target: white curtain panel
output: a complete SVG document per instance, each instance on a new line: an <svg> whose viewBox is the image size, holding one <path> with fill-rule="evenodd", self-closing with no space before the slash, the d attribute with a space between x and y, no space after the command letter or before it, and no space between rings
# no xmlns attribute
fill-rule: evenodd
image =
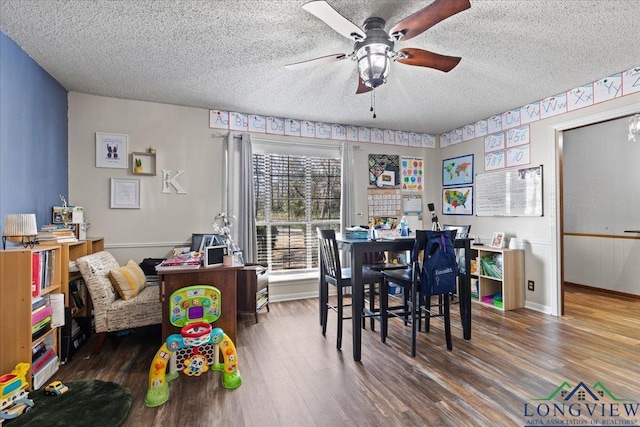
<svg viewBox="0 0 640 427"><path fill-rule="evenodd" d="M253 173L252 149L250 135L246 133L235 135L230 132L227 137L226 186L226 195L225 208L228 215L233 218L231 232L233 240L242 249L245 263L254 263L257 259L257 251L255 217L255 199L253 183L254 178Z"/></svg>
<svg viewBox="0 0 640 427"><path fill-rule="evenodd" d="M354 146L352 142L344 142L342 145L342 167L341 200L341 228L343 232L345 228L358 223L355 217L354 198L355 200L354 178L353 174L354 168L354 153L353 155ZM362 218L358 221L362 222Z"/></svg>

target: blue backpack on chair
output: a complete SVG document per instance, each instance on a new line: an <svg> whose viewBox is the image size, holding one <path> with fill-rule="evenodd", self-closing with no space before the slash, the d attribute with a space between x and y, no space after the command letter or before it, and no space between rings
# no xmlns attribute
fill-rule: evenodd
<svg viewBox="0 0 640 427"><path fill-rule="evenodd" d="M422 290L423 295L437 295L455 292L458 269L454 247L450 230L440 231L436 232L427 230L426 233L427 241L424 254L422 274Z"/></svg>

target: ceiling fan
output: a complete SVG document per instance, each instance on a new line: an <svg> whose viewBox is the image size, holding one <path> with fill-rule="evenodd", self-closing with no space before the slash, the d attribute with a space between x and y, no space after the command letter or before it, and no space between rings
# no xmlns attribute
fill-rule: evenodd
<svg viewBox="0 0 640 427"><path fill-rule="evenodd" d="M355 41L354 49L350 54L340 53L286 65L286 69L295 70L332 62L343 60L348 58L357 62L358 66L359 82L356 94L368 92L385 83L390 70L390 62L395 61L409 65L427 67L447 72L456 67L462 58L443 55L416 48L405 48L395 52L394 47L395 42L409 40L449 17L471 7L469 0L436 0L424 8L410 15L391 28L388 34L385 30L385 21L378 17L370 17L364 21L363 30L344 17L323 0L315 0L303 4L302 8L319 18L340 34Z"/></svg>

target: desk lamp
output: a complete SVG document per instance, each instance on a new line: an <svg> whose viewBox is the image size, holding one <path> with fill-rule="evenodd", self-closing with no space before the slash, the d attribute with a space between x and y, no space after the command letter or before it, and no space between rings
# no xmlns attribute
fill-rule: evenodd
<svg viewBox="0 0 640 427"><path fill-rule="evenodd" d="M3 245L3 249L6 249L6 241L21 243L25 248L29 247L33 248L37 235L36 214L8 214L5 219L2 237Z"/></svg>

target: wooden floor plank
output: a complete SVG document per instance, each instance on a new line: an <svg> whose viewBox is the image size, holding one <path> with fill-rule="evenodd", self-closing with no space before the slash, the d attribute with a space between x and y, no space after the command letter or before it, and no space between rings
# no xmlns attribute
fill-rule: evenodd
<svg viewBox="0 0 640 427"><path fill-rule="evenodd" d="M502 312L477 304L473 305L473 331L471 340L463 341L459 315L454 305L452 319L453 351L447 351L441 321L433 319L430 333L419 333L416 358L410 358L410 329L397 319L390 321L388 342L382 343L377 332L363 331L362 361L356 364L351 357L351 322L345 322L342 352L335 348L336 316L330 312L328 333L323 337L318 321L317 299L272 303L270 313L261 313L259 323L255 323L253 316L245 316L239 321L237 346L243 385L234 391L222 388L219 372L211 372L196 378L181 376L170 383L170 400L159 408L145 408L144 403L150 363L161 344L160 328L148 327L123 336L109 336L100 354L91 355L95 336L52 378L67 381L88 378L119 382L132 390L134 402L125 426L204 426L221 425L250 426L507 426L526 425L522 405L532 399L548 396L563 381L592 384L602 380L616 395L640 401L640 300L567 286L565 298L567 315L559 318L525 309Z"/></svg>

